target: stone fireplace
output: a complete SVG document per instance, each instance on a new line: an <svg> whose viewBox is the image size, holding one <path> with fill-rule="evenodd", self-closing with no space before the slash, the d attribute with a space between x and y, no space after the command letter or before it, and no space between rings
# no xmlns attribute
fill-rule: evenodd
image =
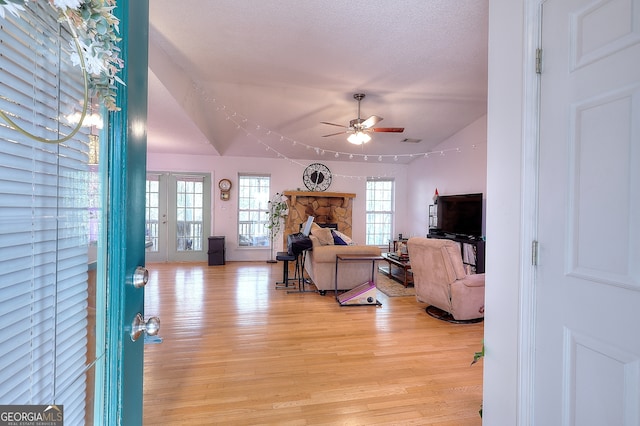
<svg viewBox="0 0 640 426"><path fill-rule="evenodd" d="M353 200L357 195L353 193L319 192L299 191L284 191L284 195L288 198L289 210L289 214L285 220L283 236L284 248L287 244L286 239L289 234L300 232L300 225L305 222L308 216L315 216L314 222L320 224L337 224L338 230L348 236L352 237L352 212Z"/></svg>

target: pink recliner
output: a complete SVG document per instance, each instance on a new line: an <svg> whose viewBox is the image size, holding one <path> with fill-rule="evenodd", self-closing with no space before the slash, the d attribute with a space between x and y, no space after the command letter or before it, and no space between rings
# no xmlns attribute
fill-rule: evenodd
<svg viewBox="0 0 640 426"><path fill-rule="evenodd" d="M461 321L478 320L484 318L484 302L485 274L478 274L466 275L459 246L453 241L442 239L432 239L421 237L411 237L407 244L417 301L430 304L425 310L431 315L446 320ZM439 315L438 310L430 309L432 306L444 311L445 315Z"/></svg>

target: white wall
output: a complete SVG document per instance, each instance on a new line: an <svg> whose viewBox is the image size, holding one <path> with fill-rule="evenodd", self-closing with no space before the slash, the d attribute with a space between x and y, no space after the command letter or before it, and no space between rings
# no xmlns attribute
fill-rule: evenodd
<svg viewBox="0 0 640 426"><path fill-rule="evenodd" d="M299 189L306 190L302 180L303 166L285 159L272 159L245 157L222 157L148 153L147 166L148 171L191 172L199 172L212 173L212 235L224 235L226 244L226 260L234 261L265 260L269 258L269 248L239 248L237 242L237 186L239 173L264 173L270 175L272 193ZM316 162L320 162L328 166L334 177L328 191L356 193L353 209L353 240L363 244L365 240L365 215L366 181L367 177L390 177L395 179L397 200L396 217L396 233L409 233L406 208L407 190L406 175L408 166L397 164L385 164L374 161L369 163L342 161L326 161L321 157L300 161L304 166ZM233 184L230 201L220 201L217 183L221 178L229 178ZM277 245L273 251L280 251L283 246Z"/></svg>
<svg viewBox="0 0 640 426"><path fill-rule="evenodd" d="M428 206L433 203L433 197L436 187L440 195L448 195L470 193L484 193L485 203L487 198L486 189L486 143L487 139L486 116L483 116L439 145L434 151L443 151L442 155L438 153L414 160L409 166L408 177L408 192L410 196L407 208L408 219L412 226L410 232L406 235L426 235L428 227Z"/></svg>
<svg viewBox="0 0 640 426"><path fill-rule="evenodd" d="M517 355L520 318L521 255L523 244L521 240L523 147L523 94L524 4L533 2L526 0L489 0L489 86L487 133L487 211L486 232L488 236L486 247L485 327L484 390L484 425L511 426L518 424L518 359Z"/></svg>

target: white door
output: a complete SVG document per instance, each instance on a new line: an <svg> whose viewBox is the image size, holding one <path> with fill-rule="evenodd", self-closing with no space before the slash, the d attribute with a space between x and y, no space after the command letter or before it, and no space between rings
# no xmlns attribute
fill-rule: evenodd
<svg viewBox="0 0 640 426"><path fill-rule="evenodd" d="M148 172L146 183L146 228L145 232L146 246L146 260L151 262L166 261L207 261L208 237L210 232L211 180L209 174L186 174L160 173Z"/></svg>
<svg viewBox="0 0 640 426"><path fill-rule="evenodd" d="M539 194L539 256L537 273L534 401L535 425L640 425L640 334L637 315L640 307L640 0L548 0L542 6L542 50Z"/></svg>

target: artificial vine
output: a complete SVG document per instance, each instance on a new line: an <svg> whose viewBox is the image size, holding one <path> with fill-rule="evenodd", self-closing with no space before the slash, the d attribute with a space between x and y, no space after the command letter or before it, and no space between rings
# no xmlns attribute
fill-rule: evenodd
<svg viewBox="0 0 640 426"><path fill-rule="evenodd" d="M117 75L124 65L123 61L119 56L120 50L117 44L121 39L118 35L119 31L119 20L111 13L115 7L115 0L47 0L48 4L58 11L58 22L64 22L69 26L73 39L70 43L72 48L70 59L74 66L79 66L83 74L84 86L84 92L83 107L80 120L71 133L60 139L47 139L36 136L23 129L1 110L0 115L10 126L26 136L39 141L49 143L60 143L70 139L78 132L86 115L89 99L95 96L109 111L118 111L120 107L116 106L116 83L125 85ZM4 18L7 12L19 18L30 0L0 0L0 17Z"/></svg>

